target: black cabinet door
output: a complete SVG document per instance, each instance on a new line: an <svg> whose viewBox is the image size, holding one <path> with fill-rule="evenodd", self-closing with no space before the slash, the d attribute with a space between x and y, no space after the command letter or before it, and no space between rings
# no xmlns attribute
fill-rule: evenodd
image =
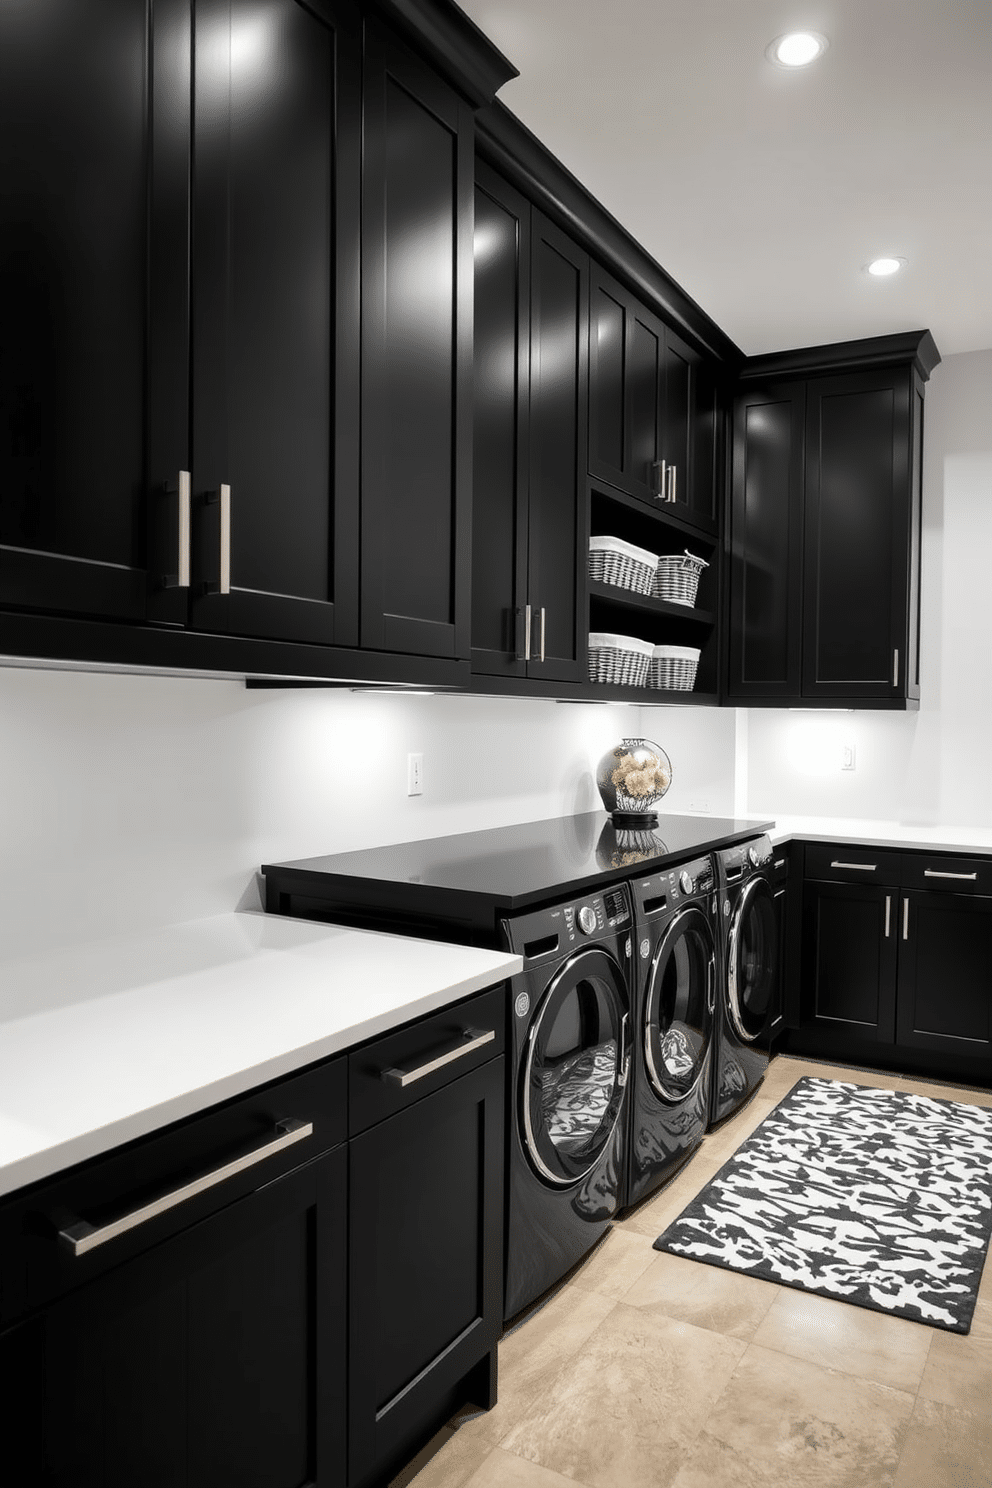
<svg viewBox="0 0 992 1488"><path fill-rule="evenodd" d="M690 489L690 465L693 440L692 429L694 369L699 357L671 330L665 329L664 370L661 428L661 457L665 462L665 487L663 493L675 509L682 509Z"/></svg>
<svg viewBox="0 0 992 1488"><path fill-rule="evenodd" d="M299 0L197 0L194 36L192 391L193 553L192 624L208 630L300 641L354 643L357 637L355 565L358 469L358 259L360 131L360 48L356 21L346 0L307 6Z"/></svg>
<svg viewBox="0 0 992 1488"><path fill-rule="evenodd" d="M887 698L906 694L908 600L910 580L911 438L910 370L902 369L809 379L807 397L803 658L803 696L813 698Z"/></svg>
<svg viewBox="0 0 992 1488"><path fill-rule="evenodd" d="M831 1038L892 1043L895 1037L895 1017L898 891L881 886L839 883L806 882L804 893L803 918L803 1020Z"/></svg>
<svg viewBox="0 0 992 1488"><path fill-rule="evenodd" d="M361 644L365 647L445 657L469 656L471 545L472 296L473 130L470 110L434 73L370 22L366 32L362 278Z"/></svg>
<svg viewBox="0 0 992 1488"><path fill-rule="evenodd" d="M333 1487L344 1481L347 1155L342 1147L260 1190L64 1298L0 1337L0 1363L6 1380L18 1382L22 1407L5 1425L4 1460L33 1464L29 1481L76 1488L133 1488L213 1488L216 1484L250 1483L260 1488Z"/></svg>
<svg viewBox="0 0 992 1488"><path fill-rule="evenodd" d="M173 100L186 94L188 67L188 20L174 0L152 6L145 0L43 0L0 7L0 299L4 308L0 344L0 605L140 621L146 611L145 524L149 468L161 452L153 449L148 380L150 334L153 354L182 366L184 331L181 284L178 317L154 318L152 280L161 263L149 222L156 219L176 151L184 159L184 117L176 118Z"/></svg>
<svg viewBox="0 0 992 1488"><path fill-rule="evenodd" d="M588 301L588 258L567 236L535 210L532 214L531 272L528 575L527 593L533 617L528 675L555 680L581 680L584 672L585 642L580 615L587 566L584 461L587 444Z"/></svg>
<svg viewBox="0 0 992 1488"><path fill-rule="evenodd" d="M498 1057L352 1139L350 1146L350 1216L349 1481L356 1484L384 1478L451 1413L452 1390L493 1349L501 1329L504 1132L504 1060Z"/></svg>
<svg viewBox="0 0 992 1488"><path fill-rule="evenodd" d="M662 426L665 367L665 329L662 323L604 271L593 265L590 282L589 389L589 472L595 477L652 502L658 494L658 462L662 456Z"/></svg>
<svg viewBox="0 0 992 1488"><path fill-rule="evenodd" d="M800 694L802 653L802 523L805 399L804 383L788 383L747 391L735 401L730 546L729 605L729 693L732 698L797 698Z"/></svg>
<svg viewBox="0 0 992 1488"><path fill-rule="evenodd" d="M482 162L476 168L474 255L474 334L472 572L472 669L488 675L526 675L522 622L526 602L527 570L529 349L530 204Z"/></svg>
<svg viewBox="0 0 992 1488"><path fill-rule="evenodd" d="M897 1040L900 1045L987 1061L992 1053L992 899L960 893L905 891L900 904Z"/></svg>

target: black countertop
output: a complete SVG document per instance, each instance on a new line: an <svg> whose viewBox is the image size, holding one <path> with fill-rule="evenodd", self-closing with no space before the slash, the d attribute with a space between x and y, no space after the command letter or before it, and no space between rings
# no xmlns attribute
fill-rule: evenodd
<svg viewBox="0 0 992 1488"><path fill-rule="evenodd" d="M313 912L321 902L336 912L362 906L363 913L347 916L357 922L370 924L372 908L492 926L495 917L573 896L657 867L669 865L761 834L774 824L767 821L659 814L659 825L651 830L616 830L606 812L588 813L264 866L268 909L291 914Z"/></svg>

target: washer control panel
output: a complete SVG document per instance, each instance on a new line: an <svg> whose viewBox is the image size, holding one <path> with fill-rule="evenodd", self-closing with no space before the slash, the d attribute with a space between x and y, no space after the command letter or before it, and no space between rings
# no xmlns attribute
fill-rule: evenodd
<svg viewBox="0 0 992 1488"><path fill-rule="evenodd" d="M602 925L592 904L585 903L580 906L577 913L577 919L579 927L584 934L589 935Z"/></svg>
<svg viewBox="0 0 992 1488"><path fill-rule="evenodd" d="M713 860L707 856L652 876L633 880L631 885L635 901L644 914L648 915L676 906L691 897L701 898L712 892L715 885Z"/></svg>
<svg viewBox="0 0 992 1488"><path fill-rule="evenodd" d="M721 851L719 855L722 864L725 881L732 885L749 871L758 871L769 865L773 857L773 850L770 840L766 835L743 844L739 844Z"/></svg>

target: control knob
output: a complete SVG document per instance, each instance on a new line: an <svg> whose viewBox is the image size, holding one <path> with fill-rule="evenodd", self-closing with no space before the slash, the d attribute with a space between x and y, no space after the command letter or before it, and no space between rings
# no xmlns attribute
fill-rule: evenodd
<svg viewBox="0 0 992 1488"><path fill-rule="evenodd" d="M597 918L594 909L589 904L584 904L579 908L577 918L580 929L587 935L592 934L597 926Z"/></svg>
<svg viewBox="0 0 992 1488"><path fill-rule="evenodd" d="M683 893L690 894L693 890L694 886L693 881L690 875L687 871L683 870L680 876L680 885Z"/></svg>
<svg viewBox="0 0 992 1488"><path fill-rule="evenodd" d="M759 866L761 860L757 849L753 846L748 848L747 855L748 861L753 868L755 868Z"/></svg>

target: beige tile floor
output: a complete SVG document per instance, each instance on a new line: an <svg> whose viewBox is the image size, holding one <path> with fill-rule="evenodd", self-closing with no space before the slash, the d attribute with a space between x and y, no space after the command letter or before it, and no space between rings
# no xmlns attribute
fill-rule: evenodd
<svg viewBox="0 0 992 1488"><path fill-rule="evenodd" d="M489 1413L466 1414L448 1425L394 1488L707 1488L986 1488L992 1483L992 1263L987 1265L970 1334L961 1336L654 1251L651 1243L803 1074L828 1075L992 1106L992 1094L779 1056L750 1104L705 1141L683 1173L615 1227L555 1293L501 1341L499 1357L499 1404Z"/></svg>

